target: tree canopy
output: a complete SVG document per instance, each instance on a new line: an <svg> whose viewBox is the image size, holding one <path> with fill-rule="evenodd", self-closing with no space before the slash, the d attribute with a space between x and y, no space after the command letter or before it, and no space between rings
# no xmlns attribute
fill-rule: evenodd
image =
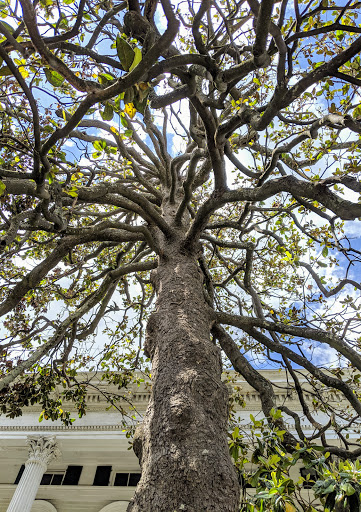
<svg viewBox="0 0 361 512"><path fill-rule="evenodd" d="M329 453L346 458L358 458L361 448L348 440L348 431L359 429L361 360L360 349L360 158L361 104L358 89L361 84L359 2L243 0L162 1L62 0L0 0L0 88L1 314L4 318L0 347L2 412L15 416L25 404L39 400L50 417L70 418L49 395L55 382L62 382L83 413L83 390L75 378L79 369L98 369L121 387L134 379L133 370L149 371L165 381L154 390L165 396L172 382L163 377L170 368L203 367L204 387L220 381L218 358L238 372L260 395L263 413L271 423L285 430L285 447L320 441ZM301 417L277 401L273 385L258 372L263 366L287 370L290 391L297 394L306 420L315 428L311 439L302 431ZM223 410L210 430L217 440L227 433ZM311 403L306 400L299 376L307 376ZM143 443L140 459L150 458L150 444ZM341 444L337 447L327 438L329 430L337 434ZM234 502L215 506L212 510L235 510ZM285 419L295 426L296 436L288 431ZM154 502L152 510L171 510ZM190 415L182 405L183 424ZM327 420L320 422L317 411L322 411ZM324 399L331 388L334 399ZM222 401L217 394L212 408ZM142 477L139 494L147 483ZM281 408L283 417L273 416Z"/></svg>

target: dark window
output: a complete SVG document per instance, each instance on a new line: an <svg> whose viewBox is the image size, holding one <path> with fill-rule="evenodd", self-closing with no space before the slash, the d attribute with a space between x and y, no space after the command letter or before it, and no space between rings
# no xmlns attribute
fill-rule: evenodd
<svg viewBox="0 0 361 512"><path fill-rule="evenodd" d="M140 473L116 473L115 476L114 482L114 486L136 486L138 483L140 479L141 475Z"/></svg>
<svg viewBox="0 0 361 512"><path fill-rule="evenodd" d="M18 484L24 471L25 467L25 465L22 465L15 480L14 484Z"/></svg>
<svg viewBox="0 0 361 512"><path fill-rule="evenodd" d="M96 472L93 484L95 486L107 486L109 483L110 476L112 468L112 466L97 466Z"/></svg>
<svg viewBox="0 0 361 512"><path fill-rule="evenodd" d="M114 486L127 486L128 484L129 473L116 473L114 482Z"/></svg>
<svg viewBox="0 0 361 512"><path fill-rule="evenodd" d="M50 485L53 475L54 474L46 473L45 473L42 478L40 485Z"/></svg>
<svg viewBox="0 0 361 512"><path fill-rule="evenodd" d="M62 485L65 474L65 470L61 472L53 473L45 473L42 478L40 485Z"/></svg>
<svg viewBox="0 0 361 512"><path fill-rule="evenodd" d="M130 473L129 477L129 481L128 485L131 486L136 486L138 483L140 479L141 475L138 473Z"/></svg>
<svg viewBox="0 0 361 512"><path fill-rule="evenodd" d="M43 475L40 485L77 485L79 481L82 470L82 466L68 466L67 471L57 472L48 472ZM16 478L14 484L18 484L25 469L25 465L22 465Z"/></svg>
<svg viewBox="0 0 361 512"><path fill-rule="evenodd" d="M64 474L54 474L51 483L51 485L62 485L63 480L64 476Z"/></svg>
<svg viewBox="0 0 361 512"><path fill-rule="evenodd" d="M62 485L78 485L83 466L68 466Z"/></svg>
<svg viewBox="0 0 361 512"><path fill-rule="evenodd" d="M312 468L301 468L300 470L301 476L306 479L305 480L302 485L304 489L311 489L315 483L315 482L317 478L316 471Z"/></svg>
<svg viewBox="0 0 361 512"><path fill-rule="evenodd" d="M68 466L67 471L58 471L55 473L44 473L43 477L41 480L40 485L78 485L79 480L80 476L83 466Z"/></svg>

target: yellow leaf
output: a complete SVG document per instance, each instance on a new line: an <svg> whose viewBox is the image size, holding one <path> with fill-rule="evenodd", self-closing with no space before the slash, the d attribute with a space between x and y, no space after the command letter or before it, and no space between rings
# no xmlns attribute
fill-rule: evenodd
<svg viewBox="0 0 361 512"><path fill-rule="evenodd" d="M310 168L306 168L305 170L304 168L304 172L311 172L311 169Z"/></svg>
<svg viewBox="0 0 361 512"><path fill-rule="evenodd" d="M127 103L124 108L125 113L132 119L135 115L136 114L136 110L133 103Z"/></svg>
<svg viewBox="0 0 361 512"><path fill-rule="evenodd" d="M19 71L24 79L29 77L29 73L28 70L26 70L22 65L20 68L19 66Z"/></svg>
<svg viewBox="0 0 361 512"><path fill-rule="evenodd" d="M117 135L119 135L119 133L117 129L113 126L110 127L111 132L112 132Z"/></svg>
<svg viewBox="0 0 361 512"><path fill-rule="evenodd" d="M147 90L150 86L149 82L141 82L138 84L135 85L138 86L139 89L143 91Z"/></svg>
<svg viewBox="0 0 361 512"><path fill-rule="evenodd" d="M294 512L296 511L295 507L291 504L287 502L285 505L285 512Z"/></svg>

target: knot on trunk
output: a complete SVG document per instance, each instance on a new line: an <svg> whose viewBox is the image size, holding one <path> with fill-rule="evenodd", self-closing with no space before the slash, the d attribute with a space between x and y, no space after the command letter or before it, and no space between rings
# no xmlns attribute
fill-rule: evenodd
<svg viewBox="0 0 361 512"><path fill-rule="evenodd" d="M152 313L149 318L147 323L145 343L144 346L144 352L146 356L152 360L154 355L154 353L156 346L156 335L158 328L159 324L158 319L158 313Z"/></svg>
<svg viewBox="0 0 361 512"><path fill-rule="evenodd" d="M150 281L156 292L158 293L159 287L159 280L158 273L157 269L153 269L150 274Z"/></svg>
<svg viewBox="0 0 361 512"><path fill-rule="evenodd" d="M133 439L133 450L138 459L141 465L142 460L143 444L143 437L144 437L142 424L139 424L136 429L135 432Z"/></svg>
<svg viewBox="0 0 361 512"><path fill-rule="evenodd" d="M177 393L171 398L170 403L170 408L169 412L170 420L170 427L173 435L177 435L177 437L185 437L189 435L187 427L189 427L194 419L194 415L197 413L190 399L183 393Z"/></svg>

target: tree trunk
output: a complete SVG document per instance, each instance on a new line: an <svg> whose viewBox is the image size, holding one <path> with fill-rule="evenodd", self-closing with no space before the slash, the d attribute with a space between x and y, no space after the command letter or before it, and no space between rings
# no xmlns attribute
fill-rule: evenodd
<svg viewBox="0 0 361 512"><path fill-rule="evenodd" d="M205 301L201 273L198 267L196 257L182 253L178 246L172 249L167 248L167 256L161 259L156 274L157 306L148 323L146 348L152 360L152 390L150 402L142 424L137 430L134 442L134 449L140 460L142 476L133 499L128 508L128 512L238 512L239 490L237 476L229 455L227 441L228 392L226 387L221 381L221 365L220 350L211 342L212 309Z"/></svg>

